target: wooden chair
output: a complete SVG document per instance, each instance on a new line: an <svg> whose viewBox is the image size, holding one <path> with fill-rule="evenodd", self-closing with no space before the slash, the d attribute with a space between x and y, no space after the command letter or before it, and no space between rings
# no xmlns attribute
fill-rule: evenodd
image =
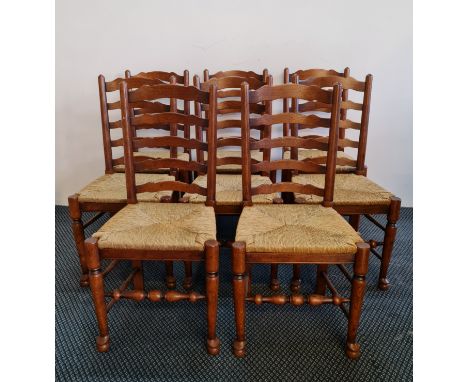
<svg viewBox="0 0 468 382"><path fill-rule="evenodd" d="M105 163L105 174L94 180L77 193L73 194L68 198L70 215L72 219L72 228L81 268L80 286L88 286L88 270L86 264L84 242L85 236L84 229L107 213L115 213L126 205L126 197L123 153L116 159L114 149L123 149L123 140L122 135L116 139L116 132L122 131L122 124L119 116L117 120L111 121L110 112L120 110L120 100L108 102L108 94L117 92L124 78L118 78L107 83L101 74L98 78L104 155ZM139 76L127 80L127 86L132 90L147 84L159 84L169 81L168 73L158 72L160 77L146 78ZM145 110L157 112L169 111L170 105L159 103L139 103L132 111L136 116ZM149 181L168 180L169 169L157 169L158 174L141 173L136 176L138 184ZM170 156L169 151L161 149L134 154L150 156L157 158ZM166 193L156 193L152 196L144 195L145 200L159 201L160 196L166 196ZM175 287L175 280L169 265L167 279L168 285ZM83 212L92 212L97 214L86 222L82 220ZM189 159L188 154L178 155L176 151L171 154L185 160ZM159 125L158 129L167 130L171 128L167 125ZM180 81L180 76L172 76L174 82ZM190 285L190 277L183 281L185 285ZM116 263L111 263L109 268L105 273L113 267ZM188 71L183 77L188 77ZM190 111L186 108L185 113Z"/></svg>
<svg viewBox="0 0 468 382"><path fill-rule="evenodd" d="M167 98L173 100L196 101L216 105L216 87L211 87L209 94L192 87L183 87L175 85L148 85L130 92L126 81L120 84L120 91L124 132L126 173L127 205L117 213L90 238L85 241L90 284L99 328L96 348L101 352L109 350L109 333L106 313L114 303L123 298L140 301L146 298L154 302L163 301L174 302L184 300L195 302L205 299L207 304L207 352L213 355L219 353L219 340L216 335L218 284L219 248L216 239L216 224L213 206L215 193L215 148L214 144L216 115L216 106L210 109L209 120L172 111L156 113L150 112L132 116L131 110L141 103ZM166 292L158 290L145 291L144 286L142 262L150 260L161 261L205 261L206 277L206 293L202 294L196 292L184 293L171 290ZM172 136L154 137L136 137L132 132L141 127L157 126L161 124L201 125L208 127L208 143L192 139ZM178 180L150 181L139 185L136 180L137 172L168 167L177 171L206 171L208 175L208 187L204 188ZM102 259L121 260L132 260L133 271L120 287L113 291L111 299L106 306L103 275L101 264ZM135 149L144 148L179 147L208 151L208 164L174 158L157 158L134 155ZM200 193L207 197L205 205L176 203L181 192ZM169 203L146 203L139 201L138 196L162 191L171 193L171 197L165 199ZM133 290L126 289L133 282Z"/></svg>
<svg viewBox="0 0 468 382"><path fill-rule="evenodd" d="M343 74L334 75L333 71L309 70L296 72L289 76L290 81L295 77L297 82L306 85L315 85L327 89L337 82L341 84L344 92L339 125L340 129L339 149L337 163L337 173L335 183L335 189L334 208L343 215L349 216L350 223L358 232L361 214L384 232L383 241L369 240L371 251L381 262L378 284L379 289L384 290L388 289L389 283L387 276L397 230L396 224L400 214L401 200L390 192L374 182L367 178L367 168L365 162L372 84L372 75L367 75L365 81L361 82L349 76L349 68L346 68ZM323 184L323 176L319 174L300 174L295 179L298 183ZM301 159L313 157L320 154L320 150L301 150L296 153ZM315 105L309 103L298 105L298 109L304 112L309 111L313 112L323 110ZM296 265L291 285L296 291L300 284L300 269ZM360 112L360 122L355 122L347 117L348 110L354 110ZM362 98L362 102L355 102L347 99L350 91L357 93ZM385 227L373 217L374 214L382 214L387 216L387 223ZM291 125L290 135L297 136L304 126L298 125ZM308 203L320 202L317 198L298 196L298 201ZM358 134L357 139L347 138L346 133L347 129L355 130ZM345 148L356 149L355 157L344 152ZM382 246L381 254L375 249ZM287 77L288 69L285 69L285 78Z"/></svg>
<svg viewBox="0 0 468 382"><path fill-rule="evenodd" d="M243 188L245 205L237 227L236 241L233 245L233 282L236 328L236 338L233 344L233 353L238 357L244 356L246 350L245 315L245 302L253 302L258 305L264 303L301 305L305 303L312 305L331 303L341 308L348 319L348 330L346 342L346 355L353 359L360 355L360 347L356 341L357 332L365 289L365 276L367 272L369 245L362 240L354 229L332 208L337 146L341 88L340 84L334 85L332 93L313 86L290 84L275 86L267 86L255 91L249 91L248 83L242 85L242 122ZM248 265L254 263L279 264L317 264L317 282L314 294L307 296L297 293L288 296L280 294L271 296L251 295L247 273ZM250 118L249 104L264 101L281 100L285 98L302 99L307 101L328 104L331 111L330 117L307 116L296 112L267 115L256 118ZM249 141L249 131L253 126L278 124L279 123L300 123L329 129L329 139L325 142L316 138L288 137L266 138L256 142ZM325 185L321 187L289 181L252 187L251 174L257 171L270 171L279 169L322 173L325 177ZM279 148L283 147L317 149L324 151L326 156L307 160L291 159L253 163L249 154L251 150L262 148ZM322 197L321 205L296 205L292 204L272 205L253 205L252 196L273 192L298 192ZM328 265L335 264L341 266L348 263L353 264L354 270L350 299L342 297L331 282L327 272ZM331 297L326 294L327 286L331 292ZM350 304L349 310L345 306L346 302Z"/></svg>
<svg viewBox="0 0 468 382"><path fill-rule="evenodd" d="M251 72L243 72L235 71L234 74L241 74L246 76L223 76L218 73L210 78L207 70L205 70L205 82L200 83L198 76L194 76L194 85L207 92L211 85L215 84L218 90L218 115L225 118L217 120L217 133L229 129L239 129L237 136L232 131L230 136L216 136L217 152L216 164L217 168L216 187L216 201L215 210L217 214L240 214L243 208L242 195L242 181L241 170L242 166L240 128L240 91L241 83L245 81L255 90L267 84L272 84L272 78L265 69L266 80L259 80L260 75L247 77ZM271 184L274 177L267 173L253 175L253 184ZM251 105L251 113L259 114L270 113L269 108L271 103ZM258 150L252 153L253 161L270 160L270 150ZM272 203L275 195L264 195L254 198L255 203ZM204 196L187 194L184 198L191 203L197 203L204 202ZM202 186L206 186L206 174L198 174L193 183ZM271 136L271 128L258 127L252 130L259 130L258 136L264 135ZM210 105L196 104L197 113L208 112ZM199 139L203 139L205 131L200 127L198 133ZM229 148L238 148L238 150L225 150ZM199 157L199 161L207 158Z"/></svg>

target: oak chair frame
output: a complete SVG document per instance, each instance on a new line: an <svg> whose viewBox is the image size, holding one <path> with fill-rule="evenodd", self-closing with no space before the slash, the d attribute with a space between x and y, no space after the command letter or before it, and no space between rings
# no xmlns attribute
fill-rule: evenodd
<svg viewBox="0 0 468 382"><path fill-rule="evenodd" d="M201 101L216 105L216 86L211 87L210 92L203 92L193 87L182 87L175 85L149 85L130 92L126 80L120 84L120 92L122 108L122 119L124 131L124 150L126 170L127 203L132 204L138 203L137 194L141 192L172 191L172 196L165 202L178 202L180 193L185 192L201 193L207 197L205 205L214 206L215 194L214 184L216 175L214 164L215 152L213 142L216 125L216 106L210 110L209 119L204 119L189 115L178 113L174 100L179 99L186 101ZM109 332L107 320L107 313L118 300L125 299L140 301L146 298L153 302L165 301L172 302L187 300L194 303L200 300L207 300L207 316L208 332L206 344L207 352L212 355L219 354L219 340L216 334L217 304L218 294L219 245L216 240L206 240L203 251L191 250L109 249L98 248L99 239L92 237L85 242L90 285L98 322L99 334L97 338L97 351L104 352L109 350ZM142 264L146 260L151 260L168 262L179 261L189 262L205 260L206 280L206 293L202 294L192 291L185 293L172 290L165 292L158 290L145 291ZM135 172L155 168L170 168L179 171L184 170L205 169L208 175L208 187L204 188L178 180L136 185ZM177 123L188 124L201 124L208 125L208 144L196 140L172 136L158 137L136 137L133 133L136 127L162 124L169 124L175 129ZM134 156L135 148L140 147L168 147L193 148L207 150L209 159L208 164L182 160L175 158L166 159ZM102 259L119 260L131 260L133 270L120 286L108 295L104 289L104 280L100 265ZM138 102L162 98L171 98L171 108L170 112L152 113L142 113L138 116L133 116L132 110ZM127 289L133 282L133 290ZM106 304L106 296L112 299Z"/></svg>
<svg viewBox="0 0 468 382"><path fill-rule="evenodd" d="M333 94L318 87L290 84L262 88L256 91L249 91L248 83L242 85L242 142L244 211L252 205L252 196L263 193L280 192L295 192L319 194L324 197L322 206L332 208L338 137L338 125L341 91L341 85L337 84L333 87ZM346 355L352 359L359 358L360 348L356 341L357 332L365 290L369 253L369 245L363 242L357 243L356 253L351 255L335 254L311 254L272 252L260 253L247 251L245 242L235 241L232 246L233 285L236 332L236 337L233 343L233 354L238 357L245 357L246 339L245 324L246 302L252 302L258 305L262 303L301 305L307 303L313 306L330 303L339 307L348 319L348 331L346 343ZM317 282L314 295L306 296L294 292L290 297L279 293L270 297L251 294L251 280L248 273L249 265L254 263L275 264L317 264ZM322 118L311 118L288 112L271 116L263 116L255 120L250 118L249 104L264 100L270 101L289 97L310 100L314 99L332 104L331 115L328 126ZM280 138L266 138L254 143L249 138L250 124L259 124L294 123L300 121L322 127L329 127L329 140L325 143L313 138L305 138L284 136ZM250 180L251 173L260 170L284 169L304 171L320 167L325 176L325 187L320 189L311 185L296 184L289 180L270 185L264 185L252 188ZM261 147L271 147L320 148L327 151L325 169L316 162L294 159L255 163L251 163L250 150ZM327 268L330 264L342 265L350 263L354 265L354 275L351 280L352 288L350 299L340 296L328 277ZM326 295L327 287L332 292L331 298ZM343 304L350 303L349 311Z"/></svg>
<svg viewBox="0 0 468 382"><path fill-rule="evenodd" d="M344 150L345 146L357 149L357 160L350 162L344 158L337 159L337 164L353 166L354 170L348 171L358 175L367 176L367 167L365 163L373 76L369 73L363 82L350 77L350 71L348 67L341 73L331 70L316 69L300 70L290 74L288 68L284 68L284 81L329 88L334 83L339 82L343 88L342 102L340 116L339 150ZM384 232L383 241L369 240L372 254L380 260L381 264L378 279L378 289L387 290L390 285L387 276L397 232L397 222L400 216L401 199L395 196L391 196L389 205L334 205L335 209L341 214L349 217L349 221L355 230L359 232L360 217L362 215L377 227ZM298 265L293 267L293 277L291 281L291 290L298 290L300 286L300 270ZM361 121L357 122L347 119L347 110L357 110L361 112ZM363 93L362 103L347 100L350 90ZM346 138L346 129L354 129L359 131L359 140L355 141ZM324 109L310 105L299 105L299 111L324 111ZM284 126L286 134L294 136L298 135L299 128L292 126ZM272 269L271 284L273 288L280 288L276 276L278 270ZM380 223L371 215L386 215L387 222L385 226ZM284 108L290 108L287 99L284 103ZM381 253L377 252L377 247L382 247Z"/></svg>
<svg viewBox="0 0 468 382"><path fill-rule="evenodd" d="M105 174L111 174L117 172L113 166L124 164L124 157L113 159L112 147L116 147L123 146L123 139L112 140L110 131L113 129L122 129L122 124L121 120L111 122L109 116L109 111L120 109L120 101L110 102L107 101L107 93L118 91L121 83L125 80L127 81L127 86L131 88L137 88L149 84L160 84L164 82L169 82L170 78L177 83L186 83L189 74L187 70L182 77L172 72L151 72L151 76L136 76L130 79L130 72L126 71L126 78L117 78L107 83L103 75L99 75L98 79L103 146L105 169ZM117 212L124 207L127 203L89 202L80 202L78 194L74 194L68 197L69 211L72 221L72 229L81 269L80 284L83 288L89 285L84 242L85 240L85 228L95 222L108 213L113 214ZM153 110L156 112L164 110L169 111L169 106L157 103L153 105L145 104L146 110ZM85 222L82 221L84 212L89 212L96 214ZM175 281L168 268L168 285L174 285ZM111 262L108 267L104 272L105 275L114 268L117 262ZM145 110L140 107L130 112L135 115L142 114ZM165 130L169 130L170 126L160 126L159 128Z"/></svg>

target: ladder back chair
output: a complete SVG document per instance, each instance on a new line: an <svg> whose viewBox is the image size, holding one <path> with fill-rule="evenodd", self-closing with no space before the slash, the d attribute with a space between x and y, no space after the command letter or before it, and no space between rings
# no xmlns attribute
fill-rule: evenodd
<svg viewBox="0 0 468 382"><path fill-rule="evenodd" d="M242 136L244 208L239 219L232 256L234 301L236 328L236 336L233 346L233 352L238 358L245 355L246 341L245 322L246 302L253 302L258 305L264 303L301 305L307 303L314 306L329 303L339 306L348 319L348 330L346 342L346 355L353 359L359 357L360 349L356 339L364 294L369 252L369 245L363 241L355 230L332 208L338 134L338 126L341 91L341 85L335 85L331 93L318 87L293 84L263 87L258 90L249 91L248 83L242 85ZM247 270L251 263L278 264L317 264L317 281L314 294L307 296L297 293L290 295L276 294L272 296L251 295ZM291 98L328 104L331 111L329 118L304 115L298 112L289 112L250 118L249 104L264 101L281 100ZM278 138L265 138L253 143L249 138L249 130L256 125L270 125L284 123L300 123L329 129L329 138L326 142L313 136L309 138L285 136ZM251 173L258 171L278 170L315 171L325 175L325 184L319 187L311 184L300 184L289 180L269 185L252 186ZM284 159L255 163L251 161L250 153L252 149L284 147L314 149L322 150L325 156L312 159ZM320 205L298 205L290 204L268 205L253 205L252 196L274 192L298 192L323 197ZM353 264L354 272L350 298L342 297L331 282L327 272L328 264ZM327 296L327 287L331 292L331 296ZM349 309L344 305L349 303Z"/></svg>
<svg viewBox="0 0 468 382"><path fill-rule="evenodd" d="M246 81L253 89L257 89L267 84L272 84L272 76L267 76L266 81L260 80L256 77L224 76L209 77L207 69L205 71L205 78L209 78L206 82L200 83L198 76L194 76L194 85L206 91L212 84L216 84L218 91L218 99L217 112L219 117L217 123L216 158L217 175L216 180L216 201L215 210L217 214L240 214L243 208L242 195L242 184L241 167L242 169L240 126L240 90L242 82ZM270 107L272 103L266 103L251 105L251 112L257 114L271 113ZM258 184L272 184L270 173L253 174L253 183ZM270 160L270 150L258 150L252 153L255 161ZM272 203L274 196L267 195L254 198L256 203ZM204 201L203 197L196 195L186 195L186 201L193 203L199 203ZM260 126L252 130L259 130L259 136L271 135L271 128ZM193 184L206 185L206 174L198 174ZM208 112L210 105L199 103L196 107L197 113ZM199 127L197 133L202 140L206 131ZM220 136L220 132L229 129L229 136ZM207 159L199 156L199 161ZM234 129L238 129L237 137ZM236 151L226 149L237 148ZM268 71L264 70L265 76ZM252 72L245 72L245 75Z"/></svg>
<svg viewBox="0 0 468 382"><path fill-rule="evenodd" d="M105 174L89 183L78 192L68 197L69 211L72 221L72 229L81 268L80 286L88 286L88 270L86 264L84 243L85 237L84 229L108 213L114 214L126 205L126 195L123 152L120 157L114 158L113 148L123 149L123 137L121 133L119 138L112 137L113 132L122 131L122 123L120 119L120 100L108 102L108 93L118 93L119 86L126 78L118 78L107 83L104 76L100 75L98 79L101 114L101 122L105 168ZM135 89L147 84L161 84L170 78L164 75L160 78L151 78L135 77L127 80L127 86L131 89ZM168 180L168 169L156 170L160 174L140 173L136 175L137 183L144 183L150 180ZM131 113L140 114L145 108L149 111L158 112L164 110L169 110L169 105L158 103L151 104L147 103L139 103ZM147 194L142 197L146 200L158 202L161 196L167 196L167 193L162 193ZM167 156L162 149L155 152L145 152L144 155L159 157ZM83 212L97 213L87 221L83 223ZM119 112L119 118L111 122L110 115L112 111ZM160 129L167 130L171 128L167 125L160 125ZM111 270L115 263L111 263L106 273Z"/></svg>
<svg viewBox="0 0 468 382"><path fill-rule="evenodd" d="M305 85L314 85L325 89L329 88L335 83L340 83L346 92L354 92L363 101L357 102L348 99L348 93L342 103L339 125L341 134L338 145L341 150L347 148L354 149L356 153L355 158L343 152L339 152L337 160L337 174L335 180L334 208L343 215L349 216L350 223L358 232L361 214L385 233L383 241L369 240L371 251L381 262L378 280L378 287L382 290L388 289L389 283L387 276L397 230L397 223L400 214L401 200L390 192L374 182L367 178L367 167L365 163L372 85L372 75L368 74L364 81L359 81L349 76L349 68L343 76L327 76L320 72L300 71L291 75L291 79ZM295 181L302 183L323 184L323 176L319 174L295 174ZM316 203L320 201L316 197L296 195L297 202L306 203ZM302 150L296 153L300 158L312 157L319 154L319 150ZM317 111L317 105L306 103L297 106L300 111ZM348 118L347 114L349 110L354 110L360 113L360 121L356 122ZM292 283L296 288L300 283L300 271L296 266ZM387 221L385 227L373 217L374 214L386 215ZM303 125L291 125L291 135L297 136L302 129ZM357 134L357 139L346 138L346 130L354 130ZM382 247L381 254L377 251L376 247Z"/></svg>
<svg viewBox="0 0 468 382"><path fill-rule="evenodd" d="M147 299L153 302L165 301L172 302L187 300L193 303L206 299L207 309L207 352L213 355L219 353L219 340L216 335L218 284L219 248L216 239L216 224L214 210L215 154L214 147L216 107L211 108L208 119L180 113L176 111L148 112L133 116L131 111L142 102L151 102L165 98L173 100L195 101L216 105L216 88L212 87L208 93L192 87L183 87L171 84L149 85L131 91L125 81L120 84L120 91L124 137L125 173L128 204L117 213L85 242L90 283L98 324L97 350L102 352L109 350L109 335L107 312L117 301L124 298L139 301ZM186 293L170 290L165 292L160 290L144 291L143 261L158 261L205 261L206 281L206 290L204 294L193 291ZM140 127L158 126L162 124L201 125L208 128L208 143L176 136L154 136L136 137L133 132ZM208 186L205 188L179 180L148 181L138 185L136 178L138 171L169 168L175 171L205 171L208 175ZM110 301L106 304L101 261L104 259L132 261L133 269L130 275L111 295ZM158 149L162 147L193 149L208 151L208 164L174 158L156 158L149 156L135 155L135 149L144 148ZM177 203L182 192L199 193L207 197L205 205ZM166 203L144 203L138 196L155 192L169 192L171 196L165 199ZM133 289L128 289L129 283L133 283Z"/></svg>

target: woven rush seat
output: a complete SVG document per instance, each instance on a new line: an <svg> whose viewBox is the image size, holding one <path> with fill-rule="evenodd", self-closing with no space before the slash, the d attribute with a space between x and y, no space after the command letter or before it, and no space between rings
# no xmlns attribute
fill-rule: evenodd
<svg viewBox="0 0 468 382"><path fill-rule="evenodd" d="M311 150L305 149L299 149L298 152L298 159L303 160L309 158L326 157L326 152L320 150L310 149ZM343 172L355 170L355 167L346 165L336 165L336 169ZM337 151L337 158L342 158L352 160L356 160L342 151ZM291 152L288 150L283 153L283 159L291 159Z"/></svg>
<svg viewBox="0 0 468 382"><path fill-rule="evenodd" d="M242 205L242 175L234 174L216 174L216 205ZM252 197L253 203L262 204L269 204L273 203L273 198L280 196L276 194L261 194ZM254 175L252 177L252 186L258 186L262 184L272 184L271 180L266 176ZM183 196L189 199L189 203L204 203L207 197L197 194L190 194L188 193ZM202 187L207 187L207 175L197 176L193 183Z"/></svg>
<svg viewBox="0 0 468 382"><path fill-rule="evenodd" d="M94 180L81 190L78 194L78 198L79 202L110 203L126 203L127 199L126 182L124 173L115 173L111 174L106 174ZM164 174L140 174L136 174L136 184L138 185L150 182L173 181L175 177ZM172 192L170 191L161 191L157 192L148 192L138 194L138 200L143 201L158 202L162 196L171 196Z"/></svg>
<svg viewBox="0 0 468 382"><path fill-rule="evenodd" d="M162 159L166 159L170 158L170 151L168 150L160 150L156 151L143 151L135 152L134 155L136 157L140 156L145 156L157 159L161 158ZM189 153L179 152L177 155L177 159L183 160L185 161L189 161ZM126 167L122 164L123 165L117 165L113 167L115 171L122 172L124 172L125 168ZM160 169L155 172L165 172L169 169Z"/></svg>
<svg viewBox="0 0 468 382"><path fill-rule="evenodd" d="M138 203L128 205L118 212L95 233L93 237L99 238L98 244L99 248L155 250L190 250L203 251L205 240L216 240L216 223L214 209L203 205L180 203Z"/></svg>
<svg viewBox="0 0 468 382"><path fill-rule="evenodd" d="M336 206L345 205L390 205L390 198L394 195L383 188L366 177L354 174L336 174L335 179L335 185L333 202ZM302 184L311 184L320 187L324 187L324 175L320 174L302 174L293 177L293 181ZM307 203L321 203L322 199L320 196L312 195L307 195L296 193L295 198L299 201Z"/></svg>
<svg viewBox="0 0 468 382"><path fill-rule="evenodd" d="M352 254L356 252L356 243L364 241L355 231L335 210L318 205L256 205L244 208L239 220L235 240L245 242L247 252L264 252L314 254Z"/></svg>
<svg viewBox="0 0 468 382"><path fill-rule="evenodd" d="M242 165L230 164L222 165L217 166L217 170L227 172L240 173L242 169ZM233 151L227 150L217 150L217 158L223 158L230 157L241 158L241 150L236 151L232 150ZM251 158L259 161L263 161L263 154L260 150L255 150L251 152ZM206 152L203 159L207 160L207 154Z"/></svg>

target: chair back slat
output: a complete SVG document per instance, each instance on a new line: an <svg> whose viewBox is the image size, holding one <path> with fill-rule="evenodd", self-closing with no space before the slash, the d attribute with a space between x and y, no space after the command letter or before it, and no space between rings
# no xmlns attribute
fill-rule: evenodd
<svg viewBox="0 0 468 382"><path fill-rule="evenodd" d="M204 82L207 82L209 79L214 78L235 77L250 78L254 78L260 81L266 82L268 75L268 70L266 69L263 70L262 74L258 74L252 71L233 70L225 71L220 71L216 73L211 75L206 68L204 71Z"/></svg>
<svg viewBox="0 0 468 382"><path fill-rule="evenodd" d="M150 182L139 185L136 186L136 193L153 192L157 192L177 189L182 192L199 194L207 197L207 188L205 188L195 184L189 184L184 182L178 181L162 181L156 183Z"/></svg>
<svg viewBox="0 0 468 382"><path fill-rule="evenodd" d="M187 139L182 137L164 136L158 137L141 137L135 138L133 144L135 148L144 148L142 147L150 148L163 147L171 145L176 145L179 147L190 149L198 149L202 150L207 151L208 149L207 143L199 141L195 139ZM205 120L202 121L205 122Z"/></svg>
<svg viewBox="0 0 468 382"><path fill-rule="evenodd" d="M135 75L131 75L129 69L126 72L126 78L131 78L156 79L161 80L166 83L170 82L171 77L175 78L177 84L187 86L189 85L189 71L185 70L183 75L180 75L174 72L155 71L147 72L141 72Z"/></svg>

